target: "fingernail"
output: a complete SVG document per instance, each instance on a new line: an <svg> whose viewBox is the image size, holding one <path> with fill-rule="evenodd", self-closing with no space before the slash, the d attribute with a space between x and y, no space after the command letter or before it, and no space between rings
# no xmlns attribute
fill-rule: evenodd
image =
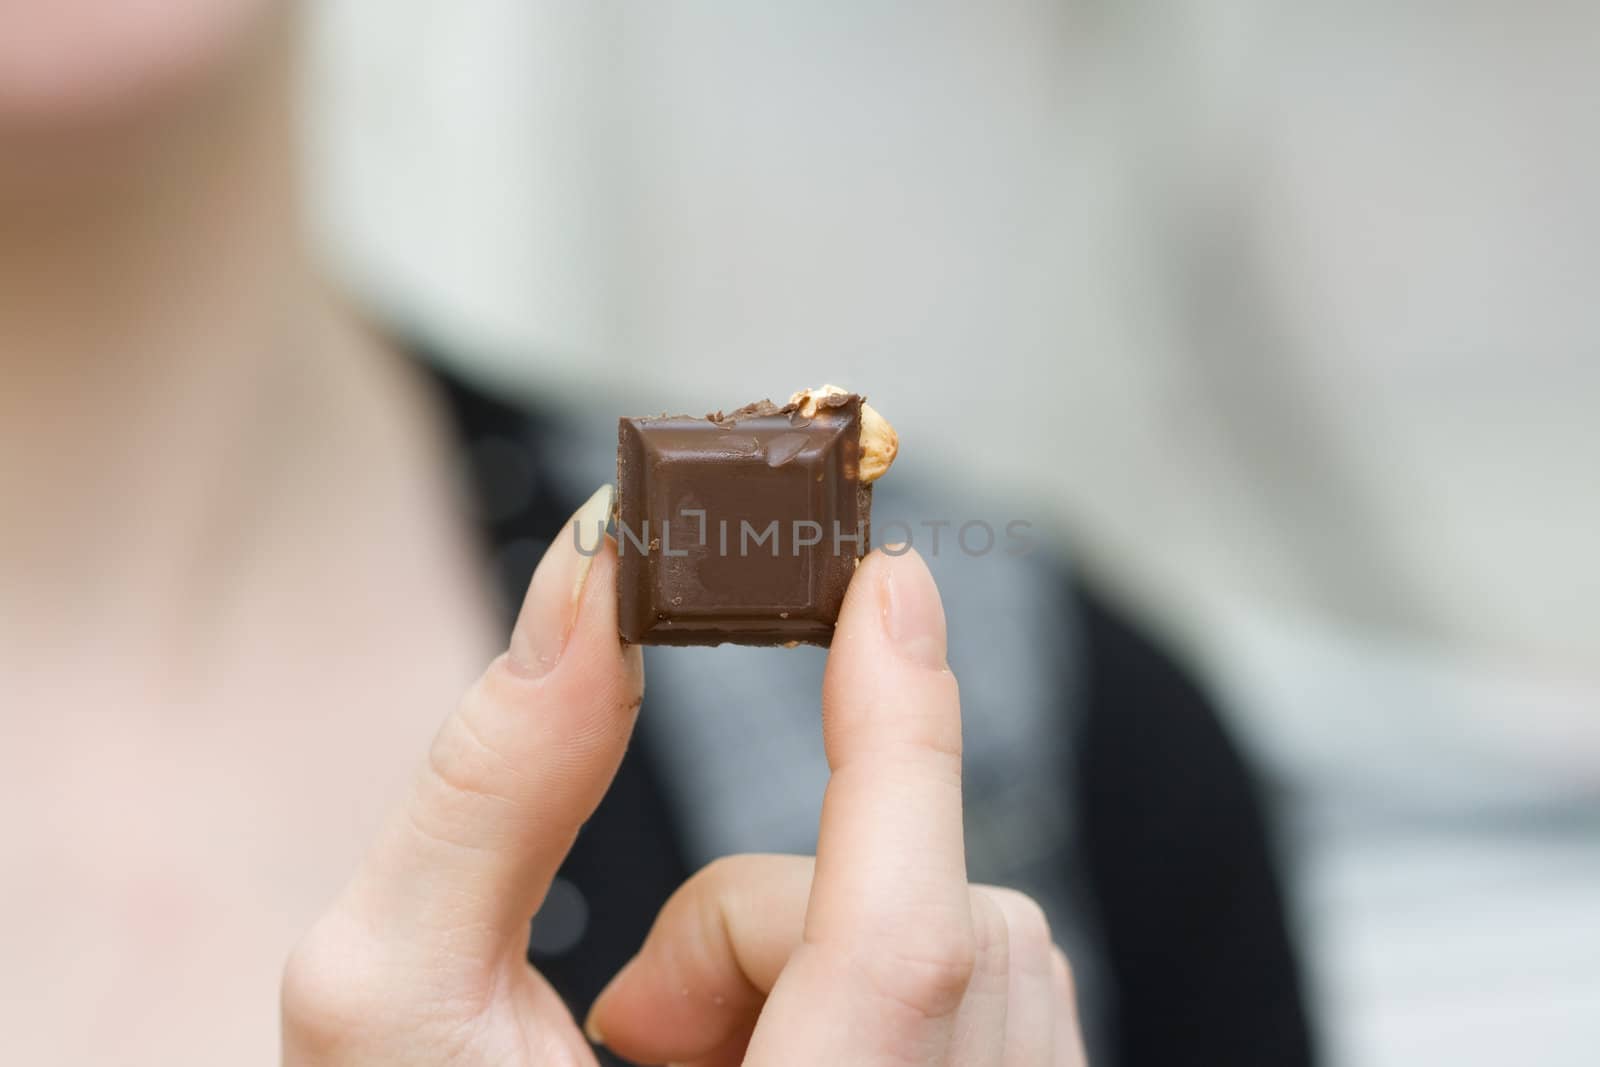
<svg viewBox="0 0 1600 1067"><path fill-rule="evenodd" d="M507 657L524 674L537 678L547 674L559 661L576 620L578 606L594 557L598 553L613 502L613 487L609 484L600 487L574 514L549 546L535 571L514 628Z"/></svg>
<svg viewBox="0 0 1600 1067"><path fill-rule="evenodd" d="M632 965L633 961L631 958L606 984L592 1002L583 1024L584 1033L592 1044L604 1045L604 1036L596 1021L608 996Z"/></svg>
<svg viewBox="0 0 1600 1067"><path fill-rule="evenodd" d="M919 666L932 669L943 669L946 665L946 627L940 596L930 572L920 555L909 549L901 555L889 557L882 568L880 582L883 624L888 641L902 657Z"/></svg>

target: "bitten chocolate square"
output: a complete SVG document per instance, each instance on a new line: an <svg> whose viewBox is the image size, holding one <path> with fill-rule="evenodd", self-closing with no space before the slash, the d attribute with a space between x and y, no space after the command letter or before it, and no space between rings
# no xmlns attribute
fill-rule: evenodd
<svg viewBox="0 0 1600 1067"><path fill-rule="evenodd" d="M802 643L829 645L847 586L861 557L870 549L870 488L859 477L862 400L855 394L836 394L814 403L808 417L798 405L752 404L726 415L623 418L619 424L617 541L619 554L619 628L623 639L638 645L780 645Z"/></svg>

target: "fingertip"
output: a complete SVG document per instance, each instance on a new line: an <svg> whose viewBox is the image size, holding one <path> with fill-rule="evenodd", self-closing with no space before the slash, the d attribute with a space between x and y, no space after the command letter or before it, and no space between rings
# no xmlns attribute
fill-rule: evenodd
<svg viewBox="0 0 1600 1067"><path fill-rule="evenodd" d="M1050 957L1052 976L1058 992L1069 1005L1075 1005L1076 991L1074 976L1070 962L1063 949L1057 945L1052 945Z"/></svg>
<svg viewBox="0 0 1600 1067"><path fill-rule="evenodd" d="M960 753L959 689L946 660L947 647L945 617L939 591L923 558L908 547L900 553L879 548L865 558L847 594L827 664L823 692L824 740L835 772L856 751L868 749L883 739L909 742L946 753Z"/></svg>
<svg viewBox="0 0 1600 1067"><path fill-rule="evenodd" d="M606 1024L619 1003L626 1006L628 986L627 976L634 967L637 959L637 955L627 962L607 983L593 1001L583 1022L584 1033L593 1044L606 1045L606 1032L611 1028Z"/></svg>
<svg viewBox="0 0 1600 1067"><path fill-rule="evenodd" d="M597 1019L599 1001L597 1000L595 1007L591 1009L583 1024L583 1031L588 1041L592 1044L598 1046L605 1046L605 1040L603 1032L598 1024Z"/></svg>
<svg viewBox="0 0 1600 1067"><path fill-rule="evenodd" d="M612 485L601 485L576 512L548 546L531 579L509 640L508 657L512 665L527 677L538 678L550 673L561 661L577 630L587 621L593 629L596 614L608 614L614 632L615 607L612 603L608 612L596 600L614 600L614 596L596 597L597 591L614 590L614 547L605 531L615 494Z"/></svg>
<svg viewBox="0 0 1600 1067"><path fill-rule="evenodd" d="M881 599L886 636L894 649L902 658L915 665L932 670L945 670L947 647L945 616L938 588L924 560L914 549L897 558L891 557L888 565L883 568Z"/></svg>
<svg viewBox="0 0 1600 1067"><path fill-rule="evenodd" d="M939 590L925 561L912 547L876 549L864 559L853 580L840 614L839 628L848 643L864 640L886 644L900 659L913 666L933 670L946 669L947 642L945 617Z"/></svg>

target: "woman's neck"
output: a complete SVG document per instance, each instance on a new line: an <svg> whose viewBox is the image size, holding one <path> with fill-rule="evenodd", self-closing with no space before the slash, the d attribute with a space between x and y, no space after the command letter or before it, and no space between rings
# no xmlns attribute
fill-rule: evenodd
<svg viewBox="0 0 1600 1067"><path fill-rule="evenodd" d="M357 344L355 328L316 283L297 218L288 41L276 35L203 96L153 118L94 131L1 131L0 152L0 383L0 587L68 618L111 591L127 603L180 604L213 577L205 566L237 553L252 486L276 473L288 435L326 433L314 420L324 378L349 374L330 357L332 348Z"/></svg>

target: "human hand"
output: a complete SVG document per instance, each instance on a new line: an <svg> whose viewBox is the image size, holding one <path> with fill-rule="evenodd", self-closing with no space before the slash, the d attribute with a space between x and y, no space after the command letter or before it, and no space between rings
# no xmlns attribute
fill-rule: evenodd
<svg viewBox="0 0 1600 1067"><path fill-rule="evenodd" d="M1068 972L1038 907L1017 893L967 884L962 837L959 698L945 659L944 618L931 577L919 557L879 554L862 561L842 608L823 687L823 728L832 775L825 797L817 858L746 856L719 861L691 879L664 908L642 950L597 1001L589 1027L617 1053L648 1062L773 1065L946 1063L974 1067L1055 1067L1083 1062ZM586 559L564 533L540 562L509 645L443 725L413 788L340 898L298 946L286 967L283 989L283 1062L290 1067L453 1064L581 1065L597 1061L560 998L525 959L528 924L579 829L598 804L622 758L643 690L641 653L616 638L616 551L610 543ZM587 532L610 512L609 490L592 497L573 519Z"/></svg>

